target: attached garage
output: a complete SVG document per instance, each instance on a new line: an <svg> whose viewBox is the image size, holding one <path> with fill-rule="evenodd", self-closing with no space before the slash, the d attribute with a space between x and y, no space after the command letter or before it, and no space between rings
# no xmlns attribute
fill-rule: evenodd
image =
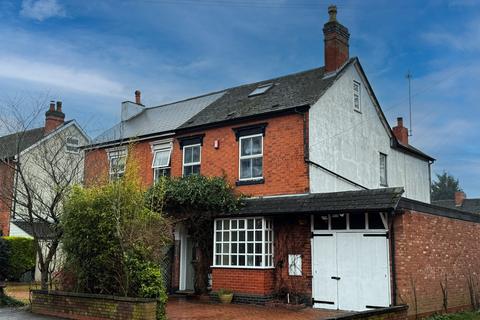
<svg viewBox="0 0 480 320"><path fill-rule="evenodd" d="M351 214L312 215L313 222L312 241L312 262L313 266L312 291L313 306L320 308L360 311L390 306L390 283L388 237L386 218L386 214L380 213L359 213Z"/></svg>
<svg viewBox="0 0 480 320"><path fill-rule="evenodd" d="M382 189L248 199L246 206L236 213L221 215L220 220L251 219L264 219L269 222L268 232L273 232L273 263L239 267L214 267L212 271L213 291L225 288L232 289L238 302L264 303L272 299L281 299L305 303L316 308L335 309L349 311L360 311L407 304L409 315L423 317L437 312L465 310L480 304L480 245L478 238L480 232L480 215L440 207L403 198L403 188L386 188ZM447 297L441 292L447 287Z"/></svg>

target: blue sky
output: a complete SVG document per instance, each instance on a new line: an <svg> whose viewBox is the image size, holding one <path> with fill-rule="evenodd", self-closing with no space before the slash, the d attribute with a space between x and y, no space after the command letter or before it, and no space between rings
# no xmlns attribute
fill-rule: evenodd
<svg viewBox="0 0 480 320"><path fill-rule="evenodd" d="M77 119L93 137L118 121L121 101L132 100L134 89L140 89L145 105L156 105L252 81L256 81L323 65L323 39L322 28L327 19L327 6L333 1L301 0L102 0L97 1L51 0L5 0L0 3L0 99L7 100L28 96L62 100L67 117ZM480 131L476 129L480 118L480 2L474 0L416 1L336 1L339 21L350 29L350 55L359 57L390 123L394 124L397 116L408 118L408 89L405 75L409 69L413 75L412 83L414 119L411 143L438 159L433 168L434 173L446 170L458 178L469 197L480 197Z"/></svg>

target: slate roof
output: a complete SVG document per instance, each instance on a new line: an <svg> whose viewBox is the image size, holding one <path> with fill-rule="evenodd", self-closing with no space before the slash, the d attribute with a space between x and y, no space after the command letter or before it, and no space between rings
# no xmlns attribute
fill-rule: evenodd
<svg viewBox="0 0 480 320"><path fill-rule="evenodd" d="M236 212L227 214L228 215L256 215L258 214L265 215L295 213L300 213L323 212L327 213L336 212L355 212L378 211L386 211L395 209L405 189L397 187L398 188L387 188L368 190L350 191L327 193L319 193L300 195L275 197L253 198L245 200L244 206Z"/></svg>
<svg viewBox="0 0 480 320"><path fill-rule="evenodd" d="M122 122L107 130L93 140L94 145L126 139L135 138L158 133L173 131L183 123L222 96L225 92L218 92L159 106L146 108L138 115L122 123Z"/></svg>
<svg viewBox="0 0 480 320"><path fill-rule="evenodd" d="M39 221L31 223L21 220L12 220L11 222L21 229L26 233L33 237L33 230L35 230L37 235L39 239L47 239L51 238L54 233L52 226L54 225L45 222L41 222Z"/></svg>
<svg viewBox="0 0 480 320"><path fill-rule="evenodd" d="M444 207L460 210L475 213L480 214L480 198L474 198L470 199L464 199L464 200L461 206L456 206L455 201L453 200L442 200L432 201L432 204L439 206Z"/></svg>
<svg viewBox="0 0 480 320"><path fill-rule="evenodd" d="M180 130L192 128L227 121L287 110L297 107L313 105L333 83L338 78L341 73L326 76L324 67L313 69L280 77L235 87L225 90L225 94L179 127ZM267 84L272 84L271 88L263 94L253 96L249 96L257 87L262 86ZM353 62L356 58L351 58L345 66Z"/></svg>
<svg viewBox="0 0 480 320"><path fill-rule="evenodd" d="M44 137L44 127L29 130L22 132L15 133L0 137L0 158L3 159L10 158L14 156L18 153L24 150L33 145L39 141Z"/></svg>

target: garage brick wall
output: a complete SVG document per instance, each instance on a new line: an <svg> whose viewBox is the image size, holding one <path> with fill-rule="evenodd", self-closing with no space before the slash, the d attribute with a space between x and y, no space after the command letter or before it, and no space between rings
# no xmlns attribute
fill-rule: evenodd
<svg viewBox="0 0 480 320"><path fill-rule="evenodd" d="M479 295L480 251L480 224L471 222L413 211L405 211L405 213L395 218L394 225L396 277L397 289L397 304L407 303L410 307L409 314L427 315L444 309L444 294L442 294L442 285L447 288L447 303L449 312L472 308L470 296L469 283L474 283L476 294ZM417 303L415 303L415 291Z"/></svg>
<svg viewBox="0 0 480 320"><path fill-rule="evenodd" d="M311 227L309 215L296 215L294 216L286 216L274 218L275 238L275 263L276 267L275 278L275 288L277 292L284 294L288 292L291 295L296 295L305 302L311 303L312 287L311 239ZM288 254L297 254L302 256L302 276L289 276Z"/></svg>

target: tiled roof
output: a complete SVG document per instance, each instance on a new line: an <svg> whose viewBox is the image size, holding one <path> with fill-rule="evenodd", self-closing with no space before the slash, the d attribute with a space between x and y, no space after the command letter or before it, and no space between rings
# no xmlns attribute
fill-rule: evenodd
<svg viewBox="0 0 480 320"><path fill-rule="evenodd" d="M454 200L442 200L432 201L432 204L439 206L446 207L459 210L480 214L480 198L474 198L470 199L464 199L462 205L457 207Z"/></svg>
<svg viewBox="0 0 480 320"><path fill-rule="evenodd" d="M334 74L326 75L323 67L318 68L263 81L226 89L224 95L183 124L179 129L184 129L212 124L216 123L266 114L274 112L279 112L297 107L313 105L333 83L338 77L341 72ZM268 84L273 86L264 93L256 95L250 95L255 89ZM347 64L350 64L355 58L351 58Z"/></svg>
<svg viewBox="0 0 480 320"><path fill-rule="evenodd" d="M312 194L262 198L253 198L245 200L245 204L237 213L230 213L233 215L253 215L260 214L265 215L291 213L330 212L386 211L395 209L404 191L403 188L384 188L382 189L336 192L330 193L318 193Z"/></svg>
<svg viewBox="0 0 480 320"><path fill-rule="evenodd" d="M33 145L39 141L44 137L44 128L42 127L21 132L15 133L0 137L0 158L3 159L10 158Z"/></svg>
<svg viewBox="0 0 480 320"><path fill-rule="evenodd" d="M157 133L173 131L183 123L222 96L224 92L219 92L210 94L155 107L146 108L138 115L122 123L122 122L109 129L94 139L93 144L99 144L140 137Z"/></svg>

